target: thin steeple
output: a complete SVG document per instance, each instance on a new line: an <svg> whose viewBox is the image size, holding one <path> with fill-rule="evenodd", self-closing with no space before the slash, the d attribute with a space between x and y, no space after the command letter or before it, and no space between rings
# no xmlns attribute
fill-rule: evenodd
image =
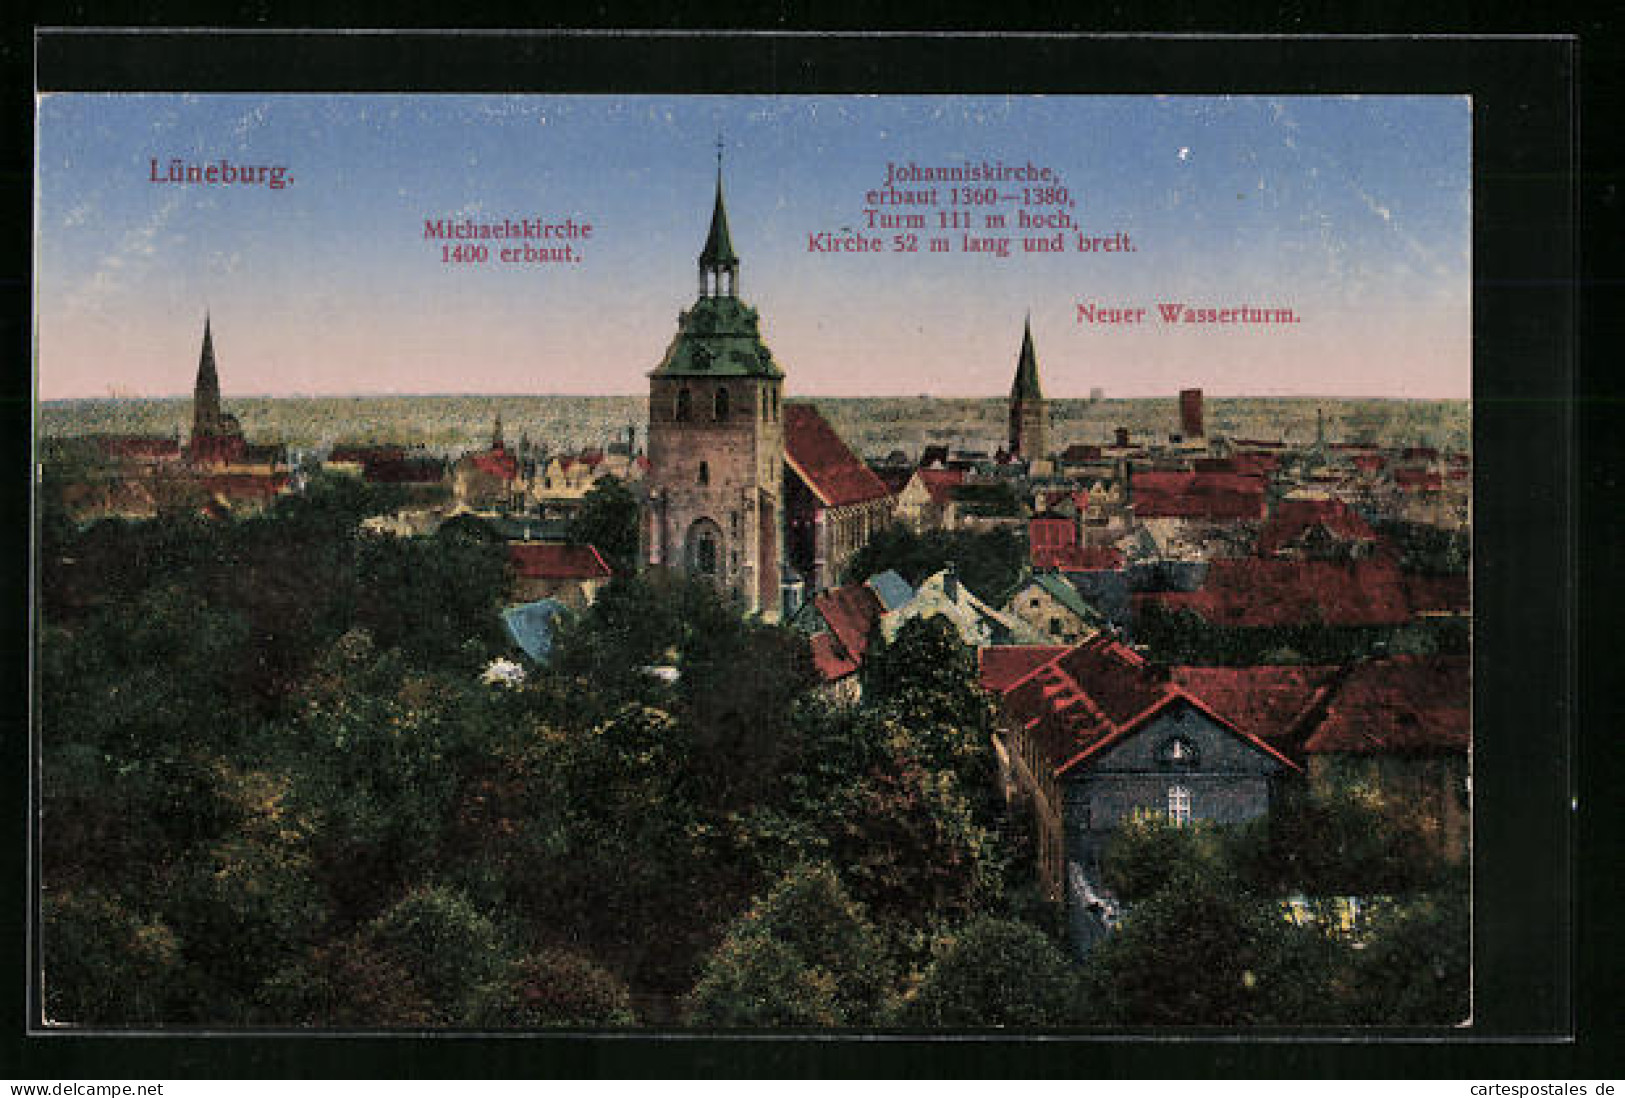
<svg viewBox="0 0 1625 1098"><path fill-rule="evenodd" d="M220 420L220 390L213 346L210 315L206 310L205 327L194 389L194 413L193 438L212 435L218 431Z"/></svg>
<svg viewBox="0 0 1625 1098"><path fill-rule="evenodd" d="M1037 360L1031 332L1029 311L1025 322L1023 339L1018 361L1018 365L1011 392L1011 400L1043 400L1039 381Z"/></svg>
<svg viewBox="0 0 1625 1098"><path fill-rule="evenodd" d="M717 169L714 208L708 235L698 261L702 296L736 296L739 261L732 244L725 207L722 172L722 142L719 135L717 147ZM724 274L727 284L724 289Z"/></svg>

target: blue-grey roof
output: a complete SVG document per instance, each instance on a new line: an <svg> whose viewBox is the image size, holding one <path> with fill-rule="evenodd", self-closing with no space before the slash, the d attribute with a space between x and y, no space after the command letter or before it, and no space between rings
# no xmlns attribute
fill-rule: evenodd
<svg viewBox="0 0 1625 1098"><path fill-rule="evenodd" d="M503 621L510 635L523 651L539 664L546 664L550 657L558 617L569 613L568 607L556 599L544 599L511 607L503 611Z"/></svg>
<svg viewBox="0 0 1625 1098"><path fill-rule="evenodd" d="M866 581L879 599L885 611L889 612L897 609L911 600L916 592L895 570L888 570L872 576Z"/></svg>

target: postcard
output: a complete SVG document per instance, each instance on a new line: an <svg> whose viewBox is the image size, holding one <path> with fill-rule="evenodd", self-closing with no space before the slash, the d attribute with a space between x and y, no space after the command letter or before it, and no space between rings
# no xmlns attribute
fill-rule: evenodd
<svg viewBox="0 0 1625 1098"><path fill-rule="evenodd" d="M1055 1033L1463 1026L1472 1023L1472 102L1467 96L56 94L38 99L36 361L39 1028L54 1030Z"/></svg>

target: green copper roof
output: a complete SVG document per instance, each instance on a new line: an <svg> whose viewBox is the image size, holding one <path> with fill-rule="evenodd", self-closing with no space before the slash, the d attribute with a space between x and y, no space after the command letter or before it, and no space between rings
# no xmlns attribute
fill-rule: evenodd
<svg viewBox="0 0 1625 1098"><path fill-rule="evenodd" d="M733 297L700 297L692 308L680 314L678 331L661 362L649 376L736 377L783 378L784 374L760 338L758 312Z"/></svg>
<svg viewBox="0 0 1625 1098"><path fill-rule="evenodd" d="M1016 373L1011 392L1011 399L1025 399L1038 400L1043 399L1038 376L1038 367L1030 327L1030 316L1024 328L1024 334Z"/></svg>
<svg viewBox="0 0 1625 1098"><path fill-rule="evenodd" d="M714 209L708 236L699 259L700 265L707 268L737 267L738 261L731 240L723 197L722 182L719 168Z"/></svg>

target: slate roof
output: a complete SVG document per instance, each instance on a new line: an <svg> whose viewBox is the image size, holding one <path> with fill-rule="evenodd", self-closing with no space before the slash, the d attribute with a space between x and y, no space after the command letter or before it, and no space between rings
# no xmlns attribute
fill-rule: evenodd
<svg viewBox="0 0 1625 1098"><path fill-rule="evenodd" d="M896 570L887 570L867 578L866 584L872 589L882 605L883 611L894 610L905 604L914 597L914 589Z"/></svg>
<svg viewBox="0 0 1625 1098"><path fill-rule="evenodd" d="M554 543L516 543L509 546L509 561L516 574L524 578L547 579L607 579L613 573L596 548L590 545Z"/></svg>
<svg viewBox="0 0 1625 1098"><path fill-rule="evenodd" d="M501 616L510 635L523 651L539 664L545 664L550 657L558 621L561 615L569 615L568 607L555 599L545 599L507 608Z"/></svg>
<svg viewBox="0 0 1625 1098"><path fill-rule="evenodd" d="M847 506L886 497L892 494L883 481L860 460L812 404L786 403L783 408L785 460L825 507Z"/></svg>
<svg viewBox="0 0 1625 1098"><path fill-rule="evenodd" d="M1206 702L1153 669L1145 659L1118 641L1102 634L1070 649L1007 687L1000 696L1007 715L1024 725L1057 778L1065 775L1135 732L1159 713L1176 704L1187 703L1286 767L1302 769L1283 752L1214 711Z"/></svg>

